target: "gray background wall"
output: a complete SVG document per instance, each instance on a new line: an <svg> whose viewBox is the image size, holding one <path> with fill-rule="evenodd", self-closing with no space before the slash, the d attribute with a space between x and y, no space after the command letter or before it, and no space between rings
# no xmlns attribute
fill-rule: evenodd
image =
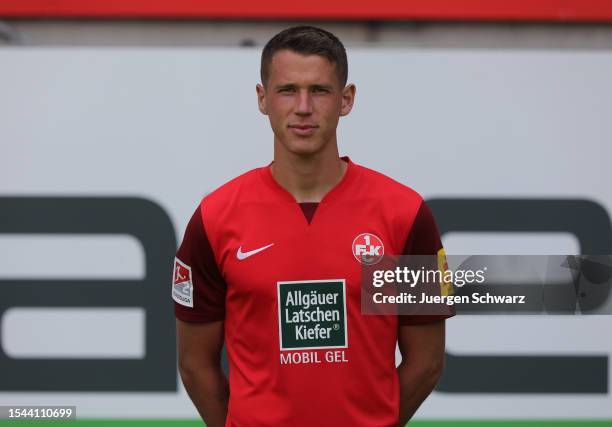
<svg viewBox="0 0 612 427"><path fill-rule="evenodd" d="M270 162L271 136L267 119L257 111L254 86L258 79L259 50L239 47L34 46L0 49L0 196L140 196L158 203L168 215L178 239L200 197L242 171ZM351 79L358 87L355 110L340 123L340 151L415 188L426 197L575 198L593 200L612 213L611 171L612 56L608 50L574 49L429 49L382 47L350 47ZM142 335L147 326L141 311L136 307L124 312L35 312L17 308L2 318L2 348L16 357L115 357L128 357L138 361L143 355ZM461 317L448 322L448 351L458 355L511 354L612 355L608 316L582 318L550 316L541 318ZM100 239L95 236L32 236L4 235L0 237L0 273L3 278L91 278L140 279L143 273L142 247L124 235ZM610 394L452 394L434 392L418 414L428 418L612 418ZM0 392L0 403L78 404L81 417L193 417L196 413L181 387L178 392L137 393ZM566 232L537 236L497 234L485 236L456 233L443 239L449 253L577 253L574 237ZM41 324L52 336L53 326L80 336L78 344L62 334L43 342L40 337ZM130 327L124 329L106 320L119 318ZM261 38L275 29L261 26ZM95 341L82 329L95 330Z"/></svg>

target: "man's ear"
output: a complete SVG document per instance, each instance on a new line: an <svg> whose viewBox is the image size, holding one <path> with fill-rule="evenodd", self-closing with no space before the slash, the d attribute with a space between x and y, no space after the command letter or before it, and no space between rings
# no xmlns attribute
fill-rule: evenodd
<svg viewBox="0 0 612 427"><path fill-rule="evenodd" d="M356 90L356 86L353 84L347 84L342 91L342 105L340 115L345 116L351 112L354 103Z"/></svg>
<svg viewBox="0 0 612 427"><path fill-rule="evenodd" d="M258 105L259 109L262 114L267 115L266 96L265 89L263 85L261 84L257 84L256 87Z"/></svg>

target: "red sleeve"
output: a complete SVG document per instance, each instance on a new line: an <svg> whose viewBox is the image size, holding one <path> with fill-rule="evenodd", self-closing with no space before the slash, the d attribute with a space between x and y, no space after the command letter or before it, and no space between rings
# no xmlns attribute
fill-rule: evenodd
<svg viewBox="0 0 612 427"><path fill-rule="evenodd" d="M183 240L177 252L175 262L172 295L174 302L176 317L181 320L192 322L210 322L225 319L225 308L226 284L219 270L203 224L200 205L188 223Z"/></svg>
<svg viewBox="0 0 612 427"><path fill-rule="evenodd" d="M423 201L420 206L405 244L403 255L427 255L438 256L440 250L443 250L439 232L433 215L427 204ZM430 323L448 318L455 315L454 307L450 306L444 306L445 314L435 315L399 315L399 325L406 325Z"/></svg>

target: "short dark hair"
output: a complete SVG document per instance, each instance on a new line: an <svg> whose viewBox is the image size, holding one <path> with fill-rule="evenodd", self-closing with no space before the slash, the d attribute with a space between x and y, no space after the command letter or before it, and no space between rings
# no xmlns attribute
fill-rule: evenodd
<svg viewBox="0 0 612 427"><path fill-rule="evenodd" d="M305 55L316 55L323 56L335 65L337 75L342 87L346 84L348 75L348 62L345 48L341 41L333 34L329 32L319 28L311 26L295 26L282 31L269 40L263 49L261 57L261 66L260 71L262 83L265 85L269 76L269 70L274 54L281 50L285 49Z"/></svg>

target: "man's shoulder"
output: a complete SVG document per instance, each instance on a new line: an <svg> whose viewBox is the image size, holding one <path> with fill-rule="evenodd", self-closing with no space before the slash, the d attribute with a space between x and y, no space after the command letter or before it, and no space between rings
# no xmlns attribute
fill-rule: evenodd
<svg viewBox="0 0 612 427"><path fill-rule="evenodd" d="M235 203L246 195L250 194L254 186L258 185L260 181L259 175L262 168L260 167L248 171L226 182L204 196L200 202L200 207L206 216L214 215L216 216L221 214L225 211L231 210Z"/></svg>
<svg viewBox="0 0 612 427"><path fill-rule="evenodd" d="M360 171L361 179L360 187L372 194L376 197L418 204L422 202L423 198L418 192L411 187L394 179L383 173L362 165L355 165Z"/></svg>
<svg viewBox="0 0 612 427"><path fill-rule="evenodd" d="M258 167L245 172L226 182L218 187L210 193L205 196L203 200L210 202L220 199L221 200L230 196L234 195L245 187L255 185L259 178L258 176L262 168Z"/></svg>

